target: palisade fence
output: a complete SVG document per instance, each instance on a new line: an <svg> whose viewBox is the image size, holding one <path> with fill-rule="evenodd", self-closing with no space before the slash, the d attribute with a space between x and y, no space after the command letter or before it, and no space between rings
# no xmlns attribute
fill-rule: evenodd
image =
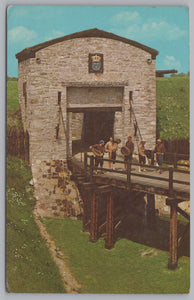
<svg viewBox="0 0 194 300"><path fill-rule="evenodd" d="M190 153L190 143L189 139L183 139L179 140L163 140L164 145L166 150L166 152L173 153L189 155Z"/></svg>
<svg viewBox="0 0 194 300"><path fill-rule="evenodd" d="M7 130L6 143L6 151L7 155L15 156L19 158L28 162L29 164L29 136L28 131L20 130L19 130L16 128L11 128Z"/></svg>

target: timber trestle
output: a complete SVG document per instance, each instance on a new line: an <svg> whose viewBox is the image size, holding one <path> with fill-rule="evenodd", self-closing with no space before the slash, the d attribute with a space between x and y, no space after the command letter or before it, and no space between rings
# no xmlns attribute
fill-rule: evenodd
<svg viewBox="0 0 194 300"><path fill-rule="evenodd" d="M91 182L87 182L87 177L75 174L73 179L75 179L79 187L80 192L82 196L83 202L83 219L82 217L83 225L83 231L90 231L90 242L96 242L105 229L106 237L105 244L105 248L109 249L113 248L114 244L114 237L113 214L113 205L112 192L113 188L109 185L97 185ZM106 215L105 220L102 221L102 224L100 224L101 219L99 214L100 210L100 205L106 211Z"/></svg>
<svg viewBox="0 0 194 300"><path fill-rule="evenodd" d="M147 220L150 222L154 221L155 215L155 198L154 194L163 189L144 188L144 181L142 185L134 183L131 179L131 175L137 175L132 170L131 165L128 165L126 171L116 171L123 174L127 177L124 185L119 177L118 181L115 177L113 180L107 176L94 174L94 157L85 155L84 160L82 165L78 164L74 164L73 171L73 176L79 187L83 201L83 231L90 231L90 241L95 243L104 231L106 235L105 246L108 249L113 248L115 240L115 233L122 223L122 219L119 219L116 223L116 219L113 219L114 214L113 209L113 192L115 188L120 188L129 191L133 190L140 193L144 192L147 196ZM178 233L177 226L178 228L177 213L179 213L190 222L190 216L177 205L184 201L188 201L189 197L189 193L175 190L174 185L175 183L188 185L188 182L172 179L173 170L170 168L168 169L169 175L169 179L161 178L162 181L166 180L168 183L167 188L163 188L164 192L160 194L167 195L166 205L170 206L170 225L169 248L169 256L168 267L175 270L178 265L178 252L179 248L183 242L184 236L190 227L190 223L187 224L181 237L178 237ZM148 179L154 176L144 175L143 176ZM102 210L104 215L104 219L100 217L100 212L102 215ZM87 158L89 158L89 166L87 163ZM188 172L180 171L183 173L188 174ZM106 167L102 169L106 171ZM104 161L108 161L106 158Z"/></svg>

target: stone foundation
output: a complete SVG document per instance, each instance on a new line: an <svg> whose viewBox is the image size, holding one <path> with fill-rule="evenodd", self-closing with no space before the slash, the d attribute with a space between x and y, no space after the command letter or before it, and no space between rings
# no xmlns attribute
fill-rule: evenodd
<svg viewBox="0 0 194 300"><path fill-rule="evenodd" d="M32 168L33 180L35 191L35 195L37 202L36 207L38 214L42 217L79 217L82 213L82 200L76 185L70 178L71 174L67 167L67 162L60 160L56 160L44 161L36 160L32 162Z"/></svg>

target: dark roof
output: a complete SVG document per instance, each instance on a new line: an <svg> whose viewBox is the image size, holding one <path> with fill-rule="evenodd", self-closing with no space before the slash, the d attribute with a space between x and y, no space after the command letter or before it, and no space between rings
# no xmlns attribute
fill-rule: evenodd
<svg viewBox="0 0 194 300"><path fill-rule="evenodd" d="M34 58L36 52L42 49L57 43L72 39L79 38L96 37L107 38L124 42L125 43L132 45L145 51L150 53L151 54L153 59L155 59L159 52L156 50L151 48L132 40L116 35L115 34L94 28L94 29L85 30L80 32L78 32L48 41L28 48L26 48L22 51L16 54L16 58L17 58L19 62L25 60L29 58Z"/></svg>

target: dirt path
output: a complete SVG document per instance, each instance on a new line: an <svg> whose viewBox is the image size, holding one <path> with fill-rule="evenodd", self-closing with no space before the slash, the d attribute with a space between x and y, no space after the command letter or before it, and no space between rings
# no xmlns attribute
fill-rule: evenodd
<svg viewBox="0 0 194 300"><path fill-rule="evenodd" d="M66 288L67 293L80 293L81 291L81 286L76 280L71 273L71 272L64 259L64 254L57 248L55 243L51 238L47 231L45 225L40 221L40 217L37 212L35 207L33 212L34 218L40 230L41 235L45 242L53 259L57 266L58 266L61 277L64 284L65 290Z"/></svg>

